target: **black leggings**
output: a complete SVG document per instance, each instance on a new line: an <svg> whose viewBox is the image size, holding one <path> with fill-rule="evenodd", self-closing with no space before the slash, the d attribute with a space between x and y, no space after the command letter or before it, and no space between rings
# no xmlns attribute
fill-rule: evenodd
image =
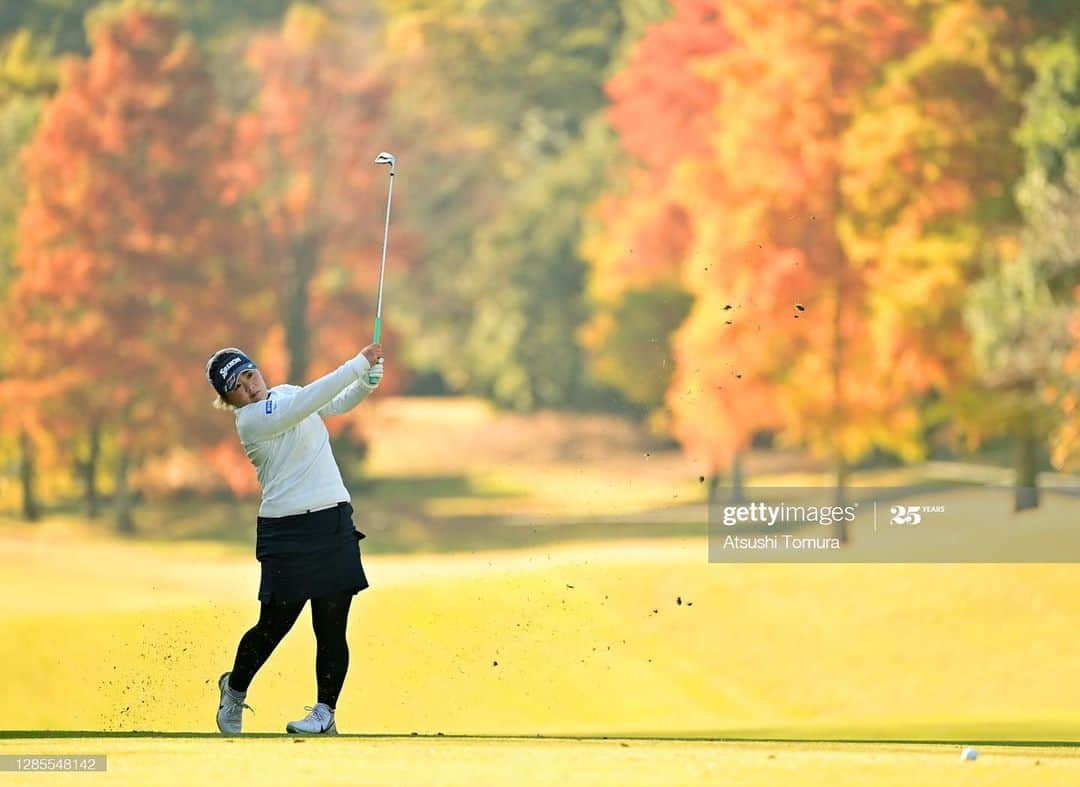
<svg viewBox="0 0 1080 787"><path fill-rule="evenodd" d="M312 621L317 644L316 669L318 701L334 709L348 669L349 655L346 638L346 626L353 593L347 592L338 595L311 599ZM241 638L229 684L236 691L245 692L257 672L296 621L307 601L262 603L258 622Z"/></svg>

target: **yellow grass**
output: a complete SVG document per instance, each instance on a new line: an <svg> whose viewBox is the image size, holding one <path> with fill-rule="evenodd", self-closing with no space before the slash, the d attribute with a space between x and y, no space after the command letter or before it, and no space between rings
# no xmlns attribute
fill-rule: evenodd
<svg viewBox="0 0 1080 787"><path fill-rule="evenodd" d="M92 753L108 755L107 774L2 774L3 784L68 786L102 783L146 787L220 783L227 776L245 784L291 787L298 784L348 787L359 784L404 785L518 785L525 787L592 785L711 785L829 787L848 784L872 787L911 784L956 787L1044 787L1074 784L1080 779L1080 759L1072 749L984 747L977 762L959 762L957 747L829 744L728 744L638 740L578 741L468 740L448 738L383 739L343 738L327 740L251 739L242 741L194 739L130 739L0 740L0 754L53 754Z"/></svg>
<svg viewBox="0 0 1080 787"><path fill-rule="evenodd" d="M350 631L352 666L338 715L343 731L407 733L785 735L842 737L1080 739L1080 643L1074 635L1080 595L1080 577L1071 565L935 566L725 566L706 563L704 542L688 540L589 544L530 551L366 559L373 587L358 597ZM5 665L0 706L8 729L213 731L214 681L230 664L236 642L255 617L256 562L246 555L198 546L147 546L49 537L3 535L0 658ZM313 639L306 615L252 685L249 731L275 732L313 698Z"/></svg>
<svg viewBox="0 0 1080 787"><path fill-rule="evenodd" d="M107 778L110 785L207 784L224 771L261 784L673 784L1054 785L1080 782L1077 750L981 747L977 763L958 761L960 742L979 740L1080 740L1080 646L1075 635L1080 577L1072 566L710 566L702 539L582 544L530 550L366 559L373 588L358 596L349 634L353 665L338 709L339 728L365 737L303 742L257 737L231 742L212 736L217 674L229 667L238 637L254 621L257 565L245 551L210 545L121 544L52 527L0 535L0 659L5 665L0 693L5 729L36 731L29 737L0 739L0 754L109 754L110 775L50 775L50 786ZM276 734L314 698L312 633L305 615L252 685L246 731ZM953 745L726 744L662 739L713 737L953 741ZM62 730L192 732L210 737L68 739L55 736ZM3 775L6 784L44 783L40 776ZM513 740L442 737L438 735L527 736ZM592 740L527 740L537 736L593 736Z"/></svg>
<svg viewBox="0 0 1080 787"><path fill-rule="evenodd" d="M0 753L109 753L109 784L193 784L236 772L252 783L537 784L1080 784L1080 750L981 746L977 763L958 762L961 741L1080 741L1080 575L1072 565L712 565L704 537L585 543L456 554L365 557L373 588L358 596L350 626L351 669L337 713L340 730L362 737L309 741L251 737L230 743L213 735L217 675L230 667L237 641L255 619L258 566L245 545L123 542L100 536L78 519L53 518L33 528L0 528L0 708L4 729L30 731L27 738L0 734ZM566 422L501 415L474 403L386 403L370 466L377 480L369 515L396 532L410 526L395 506L408 502L432 517L487 516L494 522L614 521L701 522L706 518L695 461L650 449L603 416ZM306 613L251 686L245 731L276 735L314 699L313 638ZM985 538L988 510L1007 511L1003 496L942 489L951 524L931 534L946 540ZM1079 537L1080 503L1064 498L997 529L1066 546ZM756 468L753 479L778 484L822 481L782 463ZM62 738L63 730L191 734L175 738ZM687 738L829 739L832 743L715 743ZM878 472L871 482L881 485L917 481L919 469ZM4 783L44 783L40 778L3 775ZM49 785L99 778L48 776ZM536 736L584 736L587 740L537 740ZM867 534L857 532L853 555L865 547Z"/></svg>

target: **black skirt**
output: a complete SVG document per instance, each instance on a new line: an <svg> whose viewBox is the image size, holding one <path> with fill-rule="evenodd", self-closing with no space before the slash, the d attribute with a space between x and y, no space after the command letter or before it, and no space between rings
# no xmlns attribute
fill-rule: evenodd
<svg viewBox="0 0 1080 787"><path fill-rule="evenodd" d="M350 591L354 594L368 587L357 543L365 536L353 527L351 503L343 502L334 507L318 511L284 517L258 517L256 555L261 565L261 578L258 597L262 603L293 602Z"/></svg>

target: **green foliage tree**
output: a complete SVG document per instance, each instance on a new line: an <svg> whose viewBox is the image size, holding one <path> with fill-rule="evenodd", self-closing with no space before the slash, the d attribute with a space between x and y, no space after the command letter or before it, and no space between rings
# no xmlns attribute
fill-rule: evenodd
<svg viewBox="0 0 1080 787"><path fill-rule="evenodd" d="M973 286L965 313L980 382L989 394L980 401L978 417L986 433L1006 433L1014 443L1014 511L1038 507L1037 473L1046 456L1047 441L1060 419L1060 411L1046 395L1048 387L1060 382L1069 348L1073 342L1069 334L1070 306L1056 296L1048 282L1046 265L1036 258L1023 254L1016 260L1001 263L991 276Z"/></svg>
<svg viewBox="0 0 1080 787"><path fill-rule="evenodd" d="M595 348L591 360L593 370L598 379L609 384L646 413L653 413L663 401L675 368L670 339L689 314L693 299L684 289L673 285L659 284L653 287L629 288L607 308L597 314L586 332L597 337L588 343Z"/></svg>
<svg viewBox="0 0 1080 787"><path fill-rule="evenodd" d="M1076 302L1080 280L1080 49L1074 32L1033 44L1026 55L1035 77L1024 97L1024 117L1016 135L1024 155L1024 173L1016 192L1024 226L1017 255L1003 262L974 289L967 313L981 381L994 395L984 419L1011 436L1015 447L1015 509L1020 510L1038 506L1037 474L1051 443L1057 465L1072 465L1077 424L1076 394L1080 377Z"/></svg>
<svg viewBox="0 0 1080 787"><path fill-rule="evenodd" d="M71 54L87 56L92 48L85 19L94 9L107 4L107 0L16 0L0 4L0 40L23 31L48 44L50 55ZM292 0L184 0L172 3L172 9L178 16L182 24L204 44L234 29L255 26L279 20Z"/></svg>
<svg viewBox="0 0 1080 787"><path fill-rule="evenodd" d="M91 10L101 4L103 0L34 0L27 2L16 2L0 4L0 38L24 31L39 39L47 41L53 55L65 53L84 55L89 54L89 43L86 33L85 18Z"/></svg>
<svg viewBox="0 0 1080 787"><path fill-rule="evenodd" d="M0 105L0 181L5 187L0 190L0 303L6 297L14 270L14 259L16 248L16 235L15 230L18 216L25 199L25 189L19 159L21 152L32 136L38 124L41 111L41 103L39 99L15 96Z"/></svg>
<svg viewBox="0 0 1080 787"><path fill-rule="evenodd" d="M393 47L414 55L431 70L422 77L437 77L440 89L446 92L460 119L488 125L503 138L519 138L522 145L543 143L542 131L534 126L540 121L546 129L571 133L603 102L603 74L622 31L620 4L614 0L591 3L562 0L537 4L526 0L497 0L437 2L430 0L380 0L387 17L389 41ZM508 148L492 151L513 168L514 150Z"/></svg>
<svg viewBox="0 0 1080 787"><path fill-rule="evenodd" d="M666 4L650 0L580 4L569 0L540 4L509 0L475 3L434 4L428 0L385 0L389 48L396 55L390 72L408 74L398 85L396 117L404 136L426 140L401 188L412 214L407 220L428 241L420 256L425 268L403 294L409 305L412 362L422 369L439 371L454 387L488 396L505 405L522 408L587 404L603 394L588 374L579 334L588 313L580 248L587 208L610 173L616 151L602 118L604 77L626 48L627 35L636 35L651 16L666 11Z"/></svg>
<svg viewBox="0 0 1080 787"><path fill-rule="evenodd" d="M46 41L25 29L21 29L11 36L0 49L0 103L14 96L35 96L48 95L55 91L58 81L59 70Z"/></svg>
<svg viewBox="0 0 1080 787"><path fill-rule="evenodd" d="M517 182L492 223L476 232L470 269L474 310L463 349L468 388L481 391L496 402L522 410L582 403L590 396L584 356L577 334L587 317L585 294L585 268L578 251L585 208L601 188L608 145L604 129L598 124L585 137Z"/></svg>

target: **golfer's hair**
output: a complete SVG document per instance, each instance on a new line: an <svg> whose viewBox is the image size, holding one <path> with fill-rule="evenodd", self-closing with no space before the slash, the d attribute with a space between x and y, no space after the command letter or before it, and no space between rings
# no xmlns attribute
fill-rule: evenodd
<svg viewBox="0 0 1080 787"><path fill-rule="evenodd" d="M219 395L212 403L212 405L215 409L224 410L234 410L237 408L225 400Z"/></svg>

